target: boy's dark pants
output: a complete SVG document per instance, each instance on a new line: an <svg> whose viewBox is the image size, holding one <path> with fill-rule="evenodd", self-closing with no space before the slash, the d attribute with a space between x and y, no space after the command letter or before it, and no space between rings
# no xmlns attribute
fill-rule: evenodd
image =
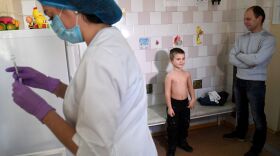
<svg viewBox="0 0 280 156"><path fill-rule="evenodd" d="M186 142L186 138L188 137L188 131L190 120L190 110L187 106L189 105L189 103L188 99L184 100L180 100L172 99L171 97L171 101L172 107L175 113L175 116L172 117L167 114L167 123L168 143L168 150L175 151L176 147L177 144L181 144L185 142Z"/></svg>

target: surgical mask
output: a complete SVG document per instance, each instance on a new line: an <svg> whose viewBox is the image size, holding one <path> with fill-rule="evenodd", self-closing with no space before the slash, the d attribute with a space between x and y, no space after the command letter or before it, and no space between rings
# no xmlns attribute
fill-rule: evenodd
<svg viewBox="0 0 280 156"><path fill-rule="evenodd" d="M60 17L62 10L61 10L60 14L54 16L52 21L51 26L53 30L57 35L57 36L63 40L67 41L71 43L79 43L84 41L81 33L80 28L77 22L78 22L78 15L76 15L76 24L73 28L69 29L66 29L61 20Z"/></svg>

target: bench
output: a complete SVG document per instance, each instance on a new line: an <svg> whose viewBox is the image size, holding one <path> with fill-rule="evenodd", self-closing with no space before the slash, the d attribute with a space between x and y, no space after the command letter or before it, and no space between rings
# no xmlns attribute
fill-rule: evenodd
<svg viewBox="0 0 280 156"><path fill-rule="evenodd" d="M231 102L227 102L224 106L202 106L198 101L193 109L191 111L191 119L195 119L212 116L217 116L218 118L218 125L220 121L219 116L221 115L230 113L235 111L235 104ZM148 107L148 126L153 126L164 125L166 121L166 115L167 117L166 110L166 105L164 104L156 104L158 105L153 105Z"/></svg>

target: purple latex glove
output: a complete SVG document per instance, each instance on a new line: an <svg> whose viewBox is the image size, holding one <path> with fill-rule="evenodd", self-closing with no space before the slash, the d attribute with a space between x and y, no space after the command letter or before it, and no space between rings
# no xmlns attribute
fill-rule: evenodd
<svg viewBox="0 0 280 156"><path fill-rule="evenodd" d="M50 77L49 77L38 71L30 67L18 67L18 69L19 75L17 75L14 67L10 67L5 70L8 72L13 72L13 76L17 81L19 78L21 79L23 84L36 88L38 88L46 90L53 93L54 91L58 86L61 80Z"/></svg>
<svg viewBox="0 0 280 156"><path fill-rule="evenodd" d="M17 81L16 80L13 84L13 91L12 95L14 102L27 112L33 115L41 121L42 121L49 111L54 110L54 108L49 105L48 104L46 101L34 92L28 87L22 84Z"/></svg>

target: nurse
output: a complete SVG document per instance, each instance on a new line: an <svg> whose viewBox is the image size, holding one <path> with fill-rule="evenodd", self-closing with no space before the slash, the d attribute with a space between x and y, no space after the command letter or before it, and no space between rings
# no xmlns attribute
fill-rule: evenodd
<svg viewBox="0 0 280 156"><path fill-rule="evenodd" d="M49 128L64 145L74 154L80 156L156 156L157 152L147 124L147 107L144 80L135 56L129 45L118 29L110 25L120 20L122 13L117 4L112 0L39 0L43 7L44 12L50 18L52 28L57 35L62 39L73 43L86 42L88 47L73 78L68 86L57 79L49 77L30 67L19 67L19 76L16 76L14 68L7 68L6 72L13 72L15 78L12 95L15 103L27 112L33 115ZM63 107L66 121L56 113L55 109L42 98L30 89L30 87L44 89L64 99L64 103ZM21 78L22 84L17 80Z"/></svg>

